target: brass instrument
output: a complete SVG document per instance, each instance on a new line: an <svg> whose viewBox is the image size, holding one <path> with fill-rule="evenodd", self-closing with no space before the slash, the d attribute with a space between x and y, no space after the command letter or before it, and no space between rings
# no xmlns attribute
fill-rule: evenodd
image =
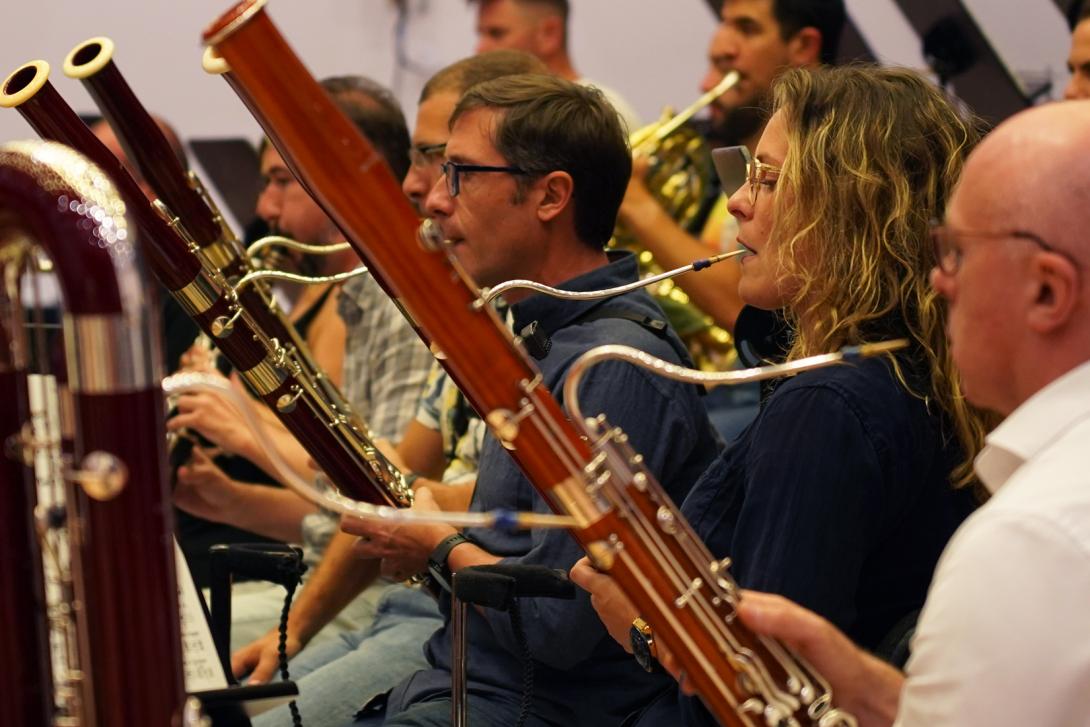
<svg viewBox="0 0 1090 727"><path fill-rule="evenodd" d="M18 674L11 692L0 690L0 710L13 725L176 725L183 714L184 693L177 591L162 429L164 410L159 385L161 369L153 291L148 291L134 231L114 185L103 171L69 148L49 142L15 142L0 147L0 307L4 346L0 356L5 392L2 436L6 445L0 475L5 486L2 531L6 540L21 549L0 555L0 601L8 630L3 651ZM64 305L60 324L54 324L40 311L39 278L55 275ZM34 599L25 611L11 611L22 599ZM26 557L21 564L7 560L19 552ZM9 655L8 644L25 651Z"/></svg>
<svg viewBox="0 0 1090 727"><path fill-rule="evenodd" d="M313 245L299 242L293 239L277 235L267 235L252 243L246 249L246 254L250 259L263 258L267 255L266 248L277 246L310 254L331 254L345 251L352 248L347 242L322 245ZM365 267L362 272L367 272Z"/></svg>
<svg viewBox="0 0 1090 727"><path fill-rule="evenodd" d="M704 139L687 123L695 114L736 85L740 77L736 71L731 71L714 87L681 112L673 115L668 110L661 119L632 133L629 140L633 155L649 158L651 164L644 182L649 190L667 213L687 232L703 214L706 191L714 176L710 152ZM652 292L671 324L688 347L695 362L702 370L722 370L731 366L736 358L730 333L716 324L690 301L689 296L671 280L665 280ZM630 232L618 223L611 244L637 253L642 273L655 274L662 270L649 251L641 248Z"/></svg>

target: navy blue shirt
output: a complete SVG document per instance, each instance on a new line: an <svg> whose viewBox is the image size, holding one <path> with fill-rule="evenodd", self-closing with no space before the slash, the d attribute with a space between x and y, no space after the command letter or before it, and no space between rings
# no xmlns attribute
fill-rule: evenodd
<svg viewBox="0 0 1090 727"><path fill-rule="evenodd" d="M864 648L873 649L903 617L922 606L938 558L951 535L975 505L970 491L951 489L949 474L964 456L943 417L930 413L925 400L909 392L897 379L885 357L811 371L781 383L752 424L696 484L681 509L715 555L732 557L735 580L745 588L781 594L825 616ZM639 724L716 724L696 698L681 698L683 718L678 715L676 694L657 703Z"/></svg>
<svg viewBox="0 0 1090 727"><path fill-rule="evenodd" d="M671 682L667 677L646 674L609 636L591 606L587 594L579 589L575 600L520 599L526 638L535 663L533 715L549 723L569 727L617 724ZM652 473L676 501L681 501L692 485L720 450L695 387L674 382L623 362L608 362L590 369L580 387L580 405L586 417L605 412L611 424L622 427ZM612 316L619 312L664 321L664 315L647 293L641 290L608 300L588 302L562 301L538 294L512 306L515 332L535 320L551 339L551 349L539 364L546 386L559 398L569 367L578 356L599 344L614 343L629 345L672 362L686 362L683 346L670 329L659 335L634 321ZM506 713L514 724L522 691L520 651L508 612L468 610L470 699L487 700L489 713L501 724ZM544 512L551 511L496 439L489 434L483 449L471 510L506 508ZM536 564L568 570L584 553L567 531L554 530L511 533L473 528L467 532L479 546L511 563ZM450 694L450 619L431 639L424 650L434 669L418 672L391 693L387 715L395 714L411 703ZM585 291L617 286L637 279L637 269L633 255L613 255L611 263L566 283L564 289ZM599 317L605 308L612 312L609 317Z"/></svg>

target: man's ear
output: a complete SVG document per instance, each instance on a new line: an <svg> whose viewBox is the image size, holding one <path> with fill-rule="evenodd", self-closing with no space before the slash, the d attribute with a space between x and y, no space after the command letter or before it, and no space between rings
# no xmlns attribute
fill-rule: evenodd
<svg viewBox="0 0 1090 727"><path fill-rule="evenodd" d="M822 36L820 31L813 27L804 27L795 34L787 43L789 60L792 67L803 67L817 65L821 63Z"/></svg>
<svg viewBox="0 0 1090 727"><path fill-rule="evenodd" d="M564 171L553 171L539 179L535 184L539 194L537 205L537 215L542 222L551 221L572 205L572 197L574 190L574 183L570 174Z"/></svg>
<svg viewBox="0 0 1090 727"><path fill-rule="evenodd" d="M564 21L558 16L549 15L540 19L537 25L536 31L538 51L537 55L544 58L551 58L563 50L564 46Z"/></svg>
<svg viewBox="0 0 1090 727"><path fill-rule="evenodd" d="M1033 257L1030 274L1036 283L1036 296L1031 305L1028 317L1028 322L1032 330L1040 334L1050 333L1064 326L1070 319L1079 301L1079 271L1071 260L1058 253L1043 251Z"/></svg>

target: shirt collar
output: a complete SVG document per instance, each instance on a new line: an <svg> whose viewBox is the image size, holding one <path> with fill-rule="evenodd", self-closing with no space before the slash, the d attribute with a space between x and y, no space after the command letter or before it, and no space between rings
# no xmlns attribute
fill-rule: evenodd
<svg viewBox="0 0 1090 727"><path fill-rule="evenodd" d="M993 494L1008 481L1015 471L1063 435L1068 428L1090 416L1090 362L1086 362L1055 380L1039 391L1015 410L994 430L986 436L986 445L975 460L974 466L984 485Z"/></svg>
<svg viewBox="0 0 1090 727"><path fill-rule="evenodd" d="M591 310L606 302L608 298L591 301L571 300L562 301L544 294L535 294L511 306L513 318L513 330L517 332L532 321L537 321L547 335L565 327ZM633 253L625 251L609 251L609 263L553 287L568 291L587 292L614 287L635 281L638 274L636 258Z"/></svg>

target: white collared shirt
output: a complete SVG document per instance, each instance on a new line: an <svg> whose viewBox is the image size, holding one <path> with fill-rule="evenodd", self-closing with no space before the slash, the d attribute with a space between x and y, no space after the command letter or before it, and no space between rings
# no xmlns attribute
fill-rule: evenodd
<svg viewBox="0 0 1090 727"><path fill-rule="evenodd" d="M1090 361L1059 378L1028 400L991 433L974 467L993 498L961 526L941 557L916 634L896 726L900 727L981 726L1053 727L1090 724Z"/></svg>

